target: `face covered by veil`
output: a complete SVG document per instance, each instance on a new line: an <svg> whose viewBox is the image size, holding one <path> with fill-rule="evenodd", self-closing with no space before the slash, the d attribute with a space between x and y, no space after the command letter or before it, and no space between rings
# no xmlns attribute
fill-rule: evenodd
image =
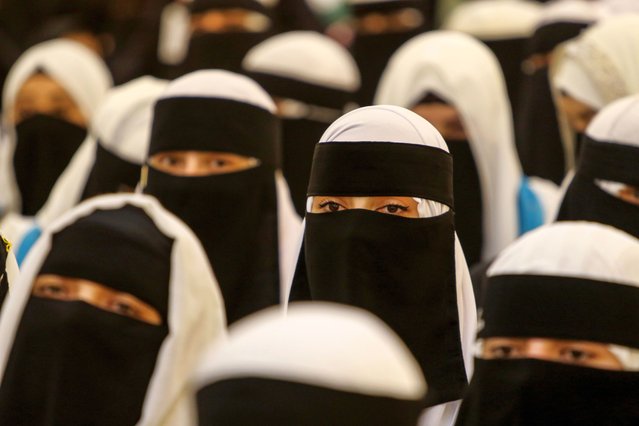
<svg viewBox="0 0 639 426"><path fill-rule="evenodd" d="M608 224L639 238L639 170L637 166L639 159L639 123L636 118L639 113L639 96L635 95L614 102L607 106L595 117L586 130L582 145L579 161L574 175L568 185L558 213L557 220L585 220Z"/></svg>
<svg viewBox="0 0 639 426"><path fill-rule="evenodd" d="M191 231L150 196L128 194L98 197L80 205L47 227L23 265L23 273L5 304L0 321L0 375L0 419L3 424L118 424L127 425L188 424L190 413L184 389L192 368L205 347L225 332L224 307L218 287L203 249Z"/></svg>
<svg viewBox="0 0 639 426"><path fill-rule="evenodd" d="M636 331L639 324L639 242L629 235L609 226L586 222L562 222L540 228L527 234L503 251L488 272L488 284L477 338L475 371L459 415L458 425L530 425L553 424L569 425L636 424L639 420L638 392L639 386L639 342Z"/></svg>
<svg viewBox="0 0 639 426"><path fill-rule="evenodd" d="M188 74L170 83L155 104L144 187L144 192L153 195L169 210L186 222L202 242L221 286L229 323L255 311L280 302L280 284L284 280L288 245L294 245L298 237L296 226L300 222L294 212L286 184L279 169L280 150L279 139L279 123L272 100L260 86L247 77L221 70L205 70Z"/></svg>
<svg viewBox="0 0 639 426"><path fill-rule="evenodd" d="M426 412L444 423L454 417L456 402L461 396L470 373L467 362L470 327L475 321L474 301L466 264L454 231L452 185L452 160L440 135L428 122L408 110L393 106L377 106L357 109L341 117L328 128L316 148L309 187L304 240L290 294L290 300L322 300L348 304L369 310L380 317L404 340L419 362L430 387L424 406L433 408Z"/></svg>

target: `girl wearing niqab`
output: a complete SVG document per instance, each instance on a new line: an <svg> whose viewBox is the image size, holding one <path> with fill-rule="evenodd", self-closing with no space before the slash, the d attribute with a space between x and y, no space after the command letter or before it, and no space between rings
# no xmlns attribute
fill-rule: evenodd
<svg viewBox="0 0 639 426"><path fill-rule="evenodd" d="M387 323L405 342L419 362L429 387L421 425L447 425L454 421L459 402L471 372L468 365L471 327L475 322L474 298L465 260L455 233L453 220L452 161L445 143L434 127L411 111L395 106L372 106L358 109L344 115L329 127L316 147L309 187L304 237L290 294L290 301L303 300L331 301L356 306L370 311Z"/></svg>
<svg viewBox="0 0 639 426"><path fill-rule="evenodd" d="M203 69L223 69L235 72L240 72L242 59L250 48L265 40L273 31L273 18L272 13L263 0L195 0L189 5L190 17L190 37L188 43L188 49L183 67L185 72L190 72Z"/></svg>
<svg viewBox="0 0 639 426"><path fill-rule="evenodd" d="M639 423L639 341L636 330L639 325L639 243L636 238L609 226L586 222L563 222L542 227L527 234L503 251L488 271L489 279L480 328L477 335L475 371L461 409L457 425L631 425Z"/></svg>
<svg viewBox="0 0 639 426"><path fill-rule="evenodd" d="M427 21L424 15L424 0L347 0L351 12L355 36L350 48L352 54L359 67L362 83L356 100L359 105L363 106L372 104L380 77L390 57L405 41L418 34L427 30Z"/></svg>
<svg viewBox="0 0 639 426"><path fill-rule="evenodd" d="M7 78L3 92L3 124L5 132L2 147L2 168L0 177L3 189L2 206L5 214L12 213L9 217L5 216L2 225L7 237L16 241L15 235L20 235L22 216L33 216L41 209L56 181L68 165L72 157L87 136L87 126L92 116L111 84L111 77L104 63L88 49L74 42L66 40L53 40L35 46L26 51L13 66Z"/></svg>
<svg viewBox="0 0 639 426"><path fill-rule="evenodd" d="M516 121L516 136L518 151L524 172L529 176L537 176L561 184L566 172L565 156L557 119L557 112L552 96L549 78L549 65L552 60L553 50L561 43L578 36L582 31L605 15L607 10L600 3L583 0L561 0L550 2L543 7L533 35L526 42L526 57L521 65L524 74L521 88L522 98L518 106L520 115Z"/></svg>
<svg viewBox="0 0 639 426"><path fill-rule="evenodd" d="M261 424L284 426L318 426L322 425L341 426L413 426L417 423L426 386L418 364L407 347L389 327L369 312L349 306L321 302L301 303L289 305L286 315L275 307L255 314L233 325L227 339L216 342L206 356L195 377L199 418L199 425L215 425L238 426Z"/></svg>
<svg viewBox="0 0 639 426"><path fill-rule="evenodd" d="M567 186L556 220L585 220L608 224L639 238L639 167L639 123L636 119L639 115L639 94L618 100L605 107L593 120L588 127L583 138L580 156L575 172L567 181Z"/></svg>
<svg viewBox="0 0 639 426"><path fill-rule="evenodd" d="M150 77L142 77L109 90L93 117L89 126L90 130L89 134L55 184L45 204L35 217L31 228L18 238L17 251L18 261L22 261L39 235L41 229L83 200L96 195L120 192L133 192L139 180L148 149L148 142L151 125L153 104L168 82Z"/></svg>
<svg viewBox="0 0 639 426"><path fill-rule="evenodd" d="M263 89L249 78L223 70L201 70L172 81L155 104L145 176L143 180L144 192L158 198L163 205L187 223L194 231L204 246L222 289L229 323L255 311L280 302L280 286L286 281L288 262L298 238L297 230L299 219L294 212L287 186L279 169L279 125L273 101Z"/></svg>
<svg viewBox="0 0 639 426"><path fill-rule="evenodd" d="M181 425L190 424L192 414L186 388L191 370L208 344L225 332L224 307L216 281L201 245L189 229L151 197L137 194L121 194L94 198L70 211L47 228L25 262L21 276L5 305L0 318L0 377L0 423L5 424Z"/></svg>
<svg viewBox="0 0 639 426"><path fill-rule="evenodd" d="M306 193L314 148L317 142L330 123L342 115L353 100L354 95L360 84L359 72L356 64L346 49L330 38L317 33L296 31L272 37L249 51L243 62L244 71L263 87L274 98L282 124L282 170L290 188L297 213L303 217L306 207Z"/></svg>

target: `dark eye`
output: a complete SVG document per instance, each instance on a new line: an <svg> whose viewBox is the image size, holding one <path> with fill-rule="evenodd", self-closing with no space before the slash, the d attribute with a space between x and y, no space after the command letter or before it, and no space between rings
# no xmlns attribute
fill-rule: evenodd
<svg viewBox="0 0 639 426"><path fill-rule="evenodd" d="M575 348L566 348L561 351L561 356L567 360L573 362L582 362L587 360L593 357L593 354L587 351Z"/></svg>
<svg viewBox="0 0 639 426"><path fill-rule="evenodd" d="M212 166L220 168L228 165L229 163L227 160L223 159L215 159L211 161Z"/></svg>
<svg viewBox="0 0 639 426"><path fill-rule="evenodd" d="M490 353L492 357L497 358L509 358L515 355L515 350L512 346L504 345L499 345L501 346L497 346L490 349Z"/></svg>
<svg viewBox="0 0 639 426"><path fill-rule="evenodd" d="M40 285L35 289L34 294L38 296L52 298L56 299L65 298L68 292L65 286L58 284L44 284Z"/></svg>
<svg viewBox="0 0 639 426"><path fill-rule="evenodd" d="M121 300L117 300L112 303L110 307L113 312L118 314L135 318L139 315L137 311L130 303Z"/></svg>
<svg viewBox="0 0 639 426"><path fill-rule="evenodd" d="M339 211L341 206L337 203L333 201L326 201L320 204L320 209L326 209L331 212L335 212Z"/></svg>
<svg viewBox="0 0 639 426"><path fill-rule="evenodd" d="M175 166L179 164L180 164L180 159L176 157L170 156L165 156L161 158L160 163L167 166Z"/></svg>
<svg viewBox="0 0 639 426"><path fill-rule="evenodd" d="M385 213L392 214L397 214L401 212L406 212L409 208L398 204L389 204L384 206L378 210L380 210Z"/></svg>

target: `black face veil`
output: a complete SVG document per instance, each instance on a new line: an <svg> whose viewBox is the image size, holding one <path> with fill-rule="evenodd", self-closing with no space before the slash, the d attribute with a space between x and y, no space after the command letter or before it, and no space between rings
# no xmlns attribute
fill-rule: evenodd
<svg viewBox="0 0 639 426"><path fill-rule="evenodd" d="M524 172L527 176L536 176L551 180L559 185L565 175L565 155L562 141L560 136L556 110L551 91L549 77L549 68L547 63L535 64L532 57L547 58L558 44L577 36L589 24L570 22L554 22L539 27L528 41L528 58L522 65L526 64L521 85L521 95L518 105L518 116L516 122L516 138L518 151Z"/></svg>
<svg viewBox="0 0 639 426"><path fill-rule="evenodd" d="M639 147L609 142L599 142L586 135L582 144L582 148L576 173L565 194L556 220L587 220L611 225L639 238L639 207L608 193L597 184L596 180L610 181L639 187L639 171L636 166L639 162Z"/></svg>
<svg viewBox="0 0 639 426"><path fill-rule="evenodd" d="M503 252L490 269L480 328L477 335L478 347L474 373L458 417L457 425L630 425L639 422L639 376L637 358L639 343L636 328L639 323L639 291L636 271L639 243L632 237L611 227L589 222L554 223L528 233ZM522 339L537 339L533 350L526 349L531 342Z"/></svg>
<svg viewBox="0 0 639 426"><path fill-rule="evenodd" d="M639 422L638 388L639 371L613 371L525 358L521 359L476 359L474 374L458 418L457 425L545 425L549 424L574 425L630 425ZM531 275L503 275L489 278L483 316L485 327L478 334L478 339L493 337L544 337L568 340L580 340L617 344L638 349L639 342L632 324L636 324L639 299L639 291L636 287L581 278Z"/></svg>
<svg viewBox="0 0 639 426"><path fill-rule="evenodd" d="M390 58L400 46L413 37L426 30L426 26L422 25L410 30L399 32L387 32L376 34L357 34L350 48L360 70L362 80L362 84L358 94L357 101L360 106L372 105L379 80ZM353 16L360 17L372 13L385 13L398 11L404 8L413 8L422 11L424 6L423 1L417 0L401 0L395 1L362 3L353 6Z"/></svg>
<svg viewBox="0 0 639 426"><path fill-rule="evenodd" d="M356 209L324 214L307 213L303 248L300 254L291 293L290 300L308 299L330 301L358 306L374 313L392 327L410 348L424 372L429 389L424 406L428 407L460 398L467 382L462 352L457 304L455 266L455 236L452 210L435 217L410 219L365 210ZM411 196L439 202L452 208L452 160L449 154L439 148L403 143L367 142L332 142L317 144L308 195L363 196Z"/></svg>
<svg viewBox="0 0 639 426"><path fill-rule="evenodd" d="M59 424L134 425L140 417L143 403L159 350L169 330L167 324L172 240L160 232L150 218L138 207L126 206L115 210L98 210L74 223L53 236L51 249L39 272L93 281L118 291L131 294L157 310L162 320L162 325L153 325L101 309L81 301L67 301L31 296L27 302L18 327L0 388L0 424Z"/></svg>
<svg viewBox="0 0 639 426"><path fill-rule="evenodd" d="M87 133L86 129L61 119L47 115L37 114L19 123L15 128L16 136L16 146L13 159L16 181L20 192L22 203L22 215L35 215L46 201L52 188L85 138Z"/></svg>
<svg viewBox="0 0 639 426"><path fill-rule="evenodd" d="M232 173L201 176L176 176L149 166L148 180L145 192L158 198L165 207L183 220L193 230L204 246L221 288L229 323L253 312L279 302L278 217L276 189L274 176L278 154L278 122L276 117L268 111L257 106L228 99L196 97L161 98L156 104L151 136L149 157L161 152L186 150L230 152L258 159L259 163L256 167Z"/></svg>
<svg viewBox="0 0 639 426"><path fill-rule="evenodd" d="M187 56L183 68L183 73L204 69L222 69L235 72L241 72L242 59L251 48L267 38L271 34L270 25L269 28L257 32L251 31L238 30L219 32L201 32L192 35L189 43ZM196 14L214 10L241 9L251 12L259 13L272 22L268 9L257 0L195 0L190 6L191 13Z"/></svg>

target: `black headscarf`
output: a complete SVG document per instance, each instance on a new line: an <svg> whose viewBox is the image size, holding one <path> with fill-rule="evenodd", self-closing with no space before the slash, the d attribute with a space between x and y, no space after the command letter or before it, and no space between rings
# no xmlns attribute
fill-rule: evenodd
<svg viewBox="0 0 639 426"><path fill-rule="evenodd" d="M103 310L81 301L64 301L32 296L28 299L17 330L0 389L0 423L37 425L56 424L134 425L140 417L143 403L160 347L169 332L167 322L172 241L159 231L151 219L138 207L126 206L111 210L97 210L55 234L52 239L52 247L39 272L93 281L118 291L128 293L147 303L159 312L163 324L158 326Z"/></svg>

